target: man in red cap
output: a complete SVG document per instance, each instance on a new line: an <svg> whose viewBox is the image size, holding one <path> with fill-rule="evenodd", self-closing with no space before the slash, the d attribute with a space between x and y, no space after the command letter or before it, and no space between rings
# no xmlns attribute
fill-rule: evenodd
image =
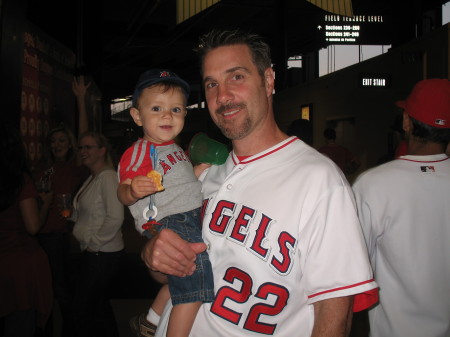
<svg viewBox="0 0 450 337"><path fill-rule="evenodd" d="M406 100L397 102L398 107L403 108L403 126L408 144L407 154L364 173L357 179L353 187L355 193L359 214L376 280L380 288L379 303L369 311L371 337L421 337L426 336L441 337L450 336L450 243L450 158L444 153L450 140L450 82L446 79L430 79L418 82Z"/></svg>

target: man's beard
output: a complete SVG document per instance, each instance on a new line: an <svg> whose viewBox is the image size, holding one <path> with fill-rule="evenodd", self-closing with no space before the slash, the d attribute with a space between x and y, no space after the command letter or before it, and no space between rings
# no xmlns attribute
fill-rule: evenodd
<svg viewBox="0 0 450 337"><path fill-rule="evenodd" d="M218 126L222 132L227 138L231 140L235 140L240 139L244 137L250 132L251 128L251 120L248 116L244 121L244 122L239 125L236 124L235 120L231 121L224 120L222 124ZM216 112L219 116L224 114L228 109L228 111L233 109L238 108L242 110L246 109L246 103L240 103L238 104L230 104L219 107Z"/></svg>
<svg viewBox="0 0 450 337"><path fill-rule="evenodd" d="M243 138L248 135L251 129L251 122L250 118L246 118L242 124L238 125L219 125L219 127L222 132L228 139L233 140L237 140Z"/></svg>

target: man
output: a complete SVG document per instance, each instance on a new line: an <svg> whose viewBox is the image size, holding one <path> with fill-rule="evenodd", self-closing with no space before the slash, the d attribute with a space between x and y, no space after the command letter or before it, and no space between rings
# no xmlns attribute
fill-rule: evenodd
<svg viewBox="0 0 450 337"><path fill-rule="evenodd" d="M351 322L352 305L357 309L366 307L359 300L377 300L377 293L357 216L351 188L331 162L296 137L289 137L281 131L275 123L272 102L274 75L271 65L269 47L259 36L237 32L214 32L201 37L199 51L202 61L202 74L206 98L211 117L225 135L232 141L233 149L225 164L211 167L203 173L203 233L213 267L215 287L215 301L200 308L190 336L316 336L346 336ZM186 243L168 231L162 231L158 237L148 242L143 251L143 258L149 268L165 273L182 276L192 272L195 254L205 249L204 245ZM164 313L156 336L163 336L167 313Z"/></svg>
<svg viewBox="0 0 450 337"><path fill-rule="evenodd" d="M406 100L397 103L403 110L403 126L408 144L408 154L370 170L358 178L353 187L357 202L359 214L368 248L377 283L380 287L380 303L368 312L372 337L421 337L428 336L439 337L450 336L450 206L450 158L444 153L450 138L450 82L445 79L430 79L418 82Z"/></svg>
<svg viewBox="0 0 450 337"><path fill-rule="evenodd" d="M319 152L327 156L331 159L337 164L344 174L351 174L355 172L359 168L360 164L359 160L345 147L337 144L336 141L336 131L332 128L326 128L323 134L326 140L326 145L318 149Z"/></svg>

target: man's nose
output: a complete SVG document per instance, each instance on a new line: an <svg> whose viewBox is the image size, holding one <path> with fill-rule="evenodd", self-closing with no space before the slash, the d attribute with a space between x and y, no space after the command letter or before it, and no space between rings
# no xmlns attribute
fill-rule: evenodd
<svg viewBox="0 0 450 337"><path fill-rule="evenodd" d="M216 101L218 105L225 105L231 102L232 101L234 96L233 95L228 86L224 84L218 86L217 98Z"/></svg>

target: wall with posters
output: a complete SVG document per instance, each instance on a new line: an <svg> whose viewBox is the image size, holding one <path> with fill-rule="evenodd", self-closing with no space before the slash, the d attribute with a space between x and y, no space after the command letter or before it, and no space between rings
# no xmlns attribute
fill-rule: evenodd
<svg viewBox="0 0 450 337"><path fill-rule="evenodd" d="M50 129L62 124L76 131L76 108L75 99L71 87L75 62L75 54L30 23L28 23L24 33L23 62L20 113L20 131L32 165L43 159L44 153L44 141Z"/></svg>

